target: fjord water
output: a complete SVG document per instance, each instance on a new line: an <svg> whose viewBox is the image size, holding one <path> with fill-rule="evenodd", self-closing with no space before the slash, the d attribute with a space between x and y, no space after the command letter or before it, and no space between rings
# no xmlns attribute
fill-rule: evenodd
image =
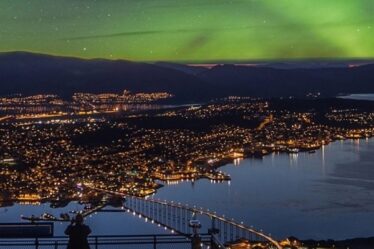
<svg viewBox="0 0 374 249"><path fill-rule="evenodd" d="M274 154L266 156L261 160L255 159L246 159L220 168L231 175L232 179L230 183L224 183L214 184L206 180L168 185L158 191L154 198L166 199L208 208L226 216L263 230L278 238L282 238L292 235L302 238L327 239L327 238L338 239L373 236L374 232L373 222L374 216L374 139L365 139L361 140L350 140L334 142L313 153L285 154ZM90 225L95 234L136 234L161 233L166 231L132 215L121 213L100 213L87 219L86 223ZM30 215L39 215L46 211L58 215L69 210L78 210L82 208L76 202L63 209L50 209L48 204L37 206L25 206L17 205L6 208L0 208L0 222L18 222L20 214ZM67 224L56 224L56 234L60 235Z"/></svg>
<svg viewBox="0 0 374 249"><path fill-rule="evenodd" d="M374 213L374 139L365 140L351 140L335 142L312 154L308 153L271 155L264 157L263 160L249 159L243 161L237 166L231 165L225 166L222 170L230 174L232 178L231 184L211 184L207 181L198 181L193 184L185 183L174 185L161 189L158 194L159 198L173 200L213 209L226 216L271 233L275 236L281 238L292 235L302 238L341 239L374 235L373 221Z"/></svg>
<svg viewBox="0 0 374 249"><path fill-rule="evenodd" d="M350 94L345 96L341 96L338 98L348 99L357 100L361 100L374 101L374 94Z"/></svg>

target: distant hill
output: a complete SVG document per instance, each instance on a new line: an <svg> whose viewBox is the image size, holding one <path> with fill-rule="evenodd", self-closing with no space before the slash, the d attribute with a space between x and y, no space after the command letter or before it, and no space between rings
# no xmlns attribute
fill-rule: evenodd
<svg viewBox="0 0 374 249"><path fill-rule="evenodd" d="M87 60L75 58L53 56L19 52L13 53L4 53L0 54L0 95L15 93L31 94L42 93L56 93L60 95L68 97L75 92L121 92L125 89L137 92L140 91L150 92L155 91L166 91L174 93L180 98L184 100L196 100L204 98L204 88L209 87L209 83L204 82L192 75L173 69L151 64L130 62L131 61L117 60L116 61L99 59Z"/></svg>
<svg viewBox="0 0 374 249"><path fill-rule="evenodd" d="M360 66L371 64L374 64L374 60L343 60L335 61L323 60L299 61L291 61L269 62L256 62L248 64L239 64L237 65L250 66L254 64L260 67L266 67L278 69L310 69L333 68L344 68Z"/></svg>
<svg viewBox="0 0 374 249"><path fill-rule="evenodd" d="M206 68L197 66L191 66L183 64L179 64L162 62L158 62L154 64L165 68L169 68L184 72L188 74L197 75L207 70Z"/></svg>
<svg viewBox="0 0 374 249"><path fill-rule="evenodd" d="M8 53L0 53L0 95L4 95L16 93L30 94L43 93L55 93L68 98L74 92L120 92L126 89L133 91L167 91L173 93L179 101L200 101L223 96L234 95L272 97L281 96L304 96L309 92L320 92L326 96L333 96L339 93L374 93L374 65L365 65L354 67L335 67L289 68L285 69L275 68L270 65L259 66L219 65L210 69L170 63L139 63L122 60L111 60L97 59L87 60L75 58L53 56L21 52L12 52Z"/></svg>
<svg viewBox="0 0 374 249"><path fill-rule="evenodd" d="M305 69L278 69L266 67L253 67L226 65L217 66L199 75L199 78L212 82L220 88L229 89L232 94L251 93L257 96L304 96L310 92L320 92L326 96L334 96L340 93L374 93L374 65L371 64L358 67L348 68L327 68Z"/></svg>

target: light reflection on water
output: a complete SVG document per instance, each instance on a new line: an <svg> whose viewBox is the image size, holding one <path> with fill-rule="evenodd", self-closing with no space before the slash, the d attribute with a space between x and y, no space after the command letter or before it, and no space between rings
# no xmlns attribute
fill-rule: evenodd
<svg viewBox="0 0 374 249"><path fill-rule="evenodd" d="M267 156L262 160L248 159L241 162L240 167L229 165L222 169L232 176L231 184L210 185L206 180L195 182L193 188L188 182L161 189L157 195L162 199L171 199L187 203L193 203L199 206L214 208L217 212L263 229L278 237L293 235L303 238L343 238L374 235L371 222L374 218L374 164L374 154L374 139L369 139L341 141L325 146L315 153L283 154L274 154Z"/></svg>
<svg viewBox="0 0 374 249"><path fill-rule="evenodd" d="M226 166L221 169L231 175L232 179L230 183L219 183L213 184L207 180L202 180L169 185L159 190L155 198L171 200L216 210L218 214L223 214L270 233L277 237L281 238L292 235L302 238L341 238L373 236L372 221L374 217L374 139L364 139L359 141L355 140L339 141L326 146L314 153L301 153L292 155L284 154L272 154L267 156L262 160L251 159L237 160L232 164ZM91 226L95 234L129 234L162 233L166 231L130 215L118 213L102 213L87 219L87 223ZM12 207L0 208L0 222L18 222L20 214L31 215L39 215L46 211L58 215L63 212L81 209L77 203L72 203L64 209L51 210L47 204L39 206L24 206L16 205ZM56 226L56 234L61 234L66 224Z"/></svg>
<svg viewBox="0 0 374 249"><path fill-rule="evenodd" d="M55 112L70 112L74 111L79 110L80 106L68 106L70 105L65 106L43 105L37 106L0 106L0 114L3 115L26 114L54 113ZM117 107L119 111L126 112L131 112L152 110L156 110L168 108L178 107L178 105L170 105L148 104L104 104L100 105L96 105L94 110L101 111L115 110Z"/></svg>

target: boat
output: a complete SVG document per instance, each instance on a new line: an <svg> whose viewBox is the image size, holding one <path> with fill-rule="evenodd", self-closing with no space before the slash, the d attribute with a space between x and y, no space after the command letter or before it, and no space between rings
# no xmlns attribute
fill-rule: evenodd
<svg viewBox="0 0 374 249"><path fill-rule="evenodd" d="M289 148L288 147L287 152L291 154L295 154L299 153L300 150L297 148Z"/></svg>
<svg viewBox="0 0 374 249"><path fill-rule="evenodd" d="M54 220L57 218L55 217L51 214L47 213L42 213L44 214L40 217L43 219L50 220Z"/></svg>

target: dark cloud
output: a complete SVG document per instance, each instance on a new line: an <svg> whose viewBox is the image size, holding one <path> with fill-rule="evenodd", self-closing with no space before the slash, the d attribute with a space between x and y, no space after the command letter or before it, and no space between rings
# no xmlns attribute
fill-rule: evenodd
<svg viewBox="0 0 374 249"><path fill-rule="evenodd" d="M94 35L82 36L66 38L64 39L73 40L84 40L88 39L109 38L118 37L137 36L144 35L165 34L178 34L182 33L201 32L210 32L228 30L234 30L245 29L249 27L244 27L242 28L196 28L186 29L164 30L153 30L137 31L133 31L117 33L98 35Z"/></svg>
<svg viewBox="0 0 374 249"><path fill-rule="evenodd" d="M202 33L192 38L186 45L179 49L179 54L182 55L193 52L207 44L209 41L211 36L210 35L205 33Z"/></svg>

